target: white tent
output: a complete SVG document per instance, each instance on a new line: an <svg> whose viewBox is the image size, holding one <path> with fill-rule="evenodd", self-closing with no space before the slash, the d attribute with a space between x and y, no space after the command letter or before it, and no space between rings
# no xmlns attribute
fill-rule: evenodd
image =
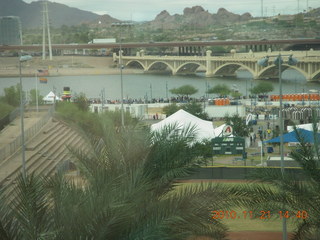
<svg viewBox="0 0 320 240"><path fill-rule="evenodd" d="M56 101L61 101L61 98L57 96L51 91L50 90L49 94L44 97L43 100L44 101L47 103L53 103L54 101L54 97Z"/></svg>
<svg viewBox="0 0 320 240"><path fill-rule="evenodd" d="M211 139L215 137L216 137L214 129L211 121L209 121L203 120L181 109L175 113L171 115L165 119L155 124L151 125L151 130L154 131L161 131L162 128L171 124L177 124L179 130L180 129L190 126L195 126L196 134L196 139L199 141L206 139Z"/></svg>
<svg viewBox="0 0 320 240"><path fill-rule="evenodd" d="M220 138L222 135L221 134L223 130L226 125L227 124L223 124L223 125L218 126L220 127L214 128L214 137L218 137L220 134ZM231 136L233 136L232 134Z"/></svg>
<svg viewBox="0 0 320 240"><path fill-rule="evenodd" d="M296 125L296 128L299 129L304 129L309 131L313 131L313 124L311 123L306 124ZM294 131L294 126L287 126L287 131L290 132ZM320 128L319 123L318 125L317 123L318 130L319 132Z"/></svg>

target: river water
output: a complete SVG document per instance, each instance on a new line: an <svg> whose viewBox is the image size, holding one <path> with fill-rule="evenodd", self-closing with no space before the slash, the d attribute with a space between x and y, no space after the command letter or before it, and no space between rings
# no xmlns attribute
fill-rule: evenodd
<svg viewBox="0 0 320 240"><path fill-rule="evenodd" d="M207 78L201 73L194 76L181 76L163 75L141 74L135 74L123 75L123 88L124 98L141 99L146 97L159 98L164 98L173 96L169 90L187 84L193 85L199 91L193 96L198 98L204 96L207 88L212 87L218 84L228 84L230 88L237 89L245 96L250 94L249 89L257 84L260 80L252 80L251 74L246 71L239 71L236 78ZM104 88L106 98L111 100L120 99L120 79L120 75L95 75L91 76L70 76L48 77L48 84L37 84L41 95L45 96L55 88L57 93L61 94L65 86L70 87L73 94L83 92L89 98L99 98L102 90ZM283 83L283 93L307 93L311 89L320 90L320 83L316 82L307 82L303 76L297 71L290 69L282 73ZM4 94L4 88L15 85L19 82L19 78L0 78L0 96ZM24 91L29 91L36 88L36 81L35 77L31 78L25 77L23 80L23 87ZM279 94L279 85L278 80L266 80L271 81L274 86L273 94ZM213 95L208 97L215 97Z"/></svg>

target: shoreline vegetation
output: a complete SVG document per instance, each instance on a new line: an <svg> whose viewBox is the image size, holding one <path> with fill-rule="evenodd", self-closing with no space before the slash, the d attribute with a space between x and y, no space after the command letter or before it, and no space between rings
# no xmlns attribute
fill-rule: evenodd
<svg viewBox="0 0 320 240"><path fill-rule="evenodd" d="M30 61L22 63L21 68L23 77L33 77L37 74L38 70L49 70L49 75L44 77L70 76L93 75L115 75L120 74L120 70L113 61L113 57L95 56L53 56L53 60L42 60L42 56L37 56L32 58ZM0 78L15 77L19 77L19 62L18 57L0 57ZM123 68L123 74L139 74L143 73L143 69Z"/></svg>

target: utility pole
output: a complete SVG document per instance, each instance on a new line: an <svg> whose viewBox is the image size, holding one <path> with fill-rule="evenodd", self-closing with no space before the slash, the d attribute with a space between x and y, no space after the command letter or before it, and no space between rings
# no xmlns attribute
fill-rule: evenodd
<svg viewBox="0 0 320 240"><path fill-rule="evenodd" d="M42 47L42 59L45 60L46 58L46 30L48 34L48 39L49 55L49 59L52 60L52 54L51 37L49 24L48 7L47 3L48 4L47 0L42 2L43 6L42 14L43 18L42 17L43 25L43 30Z"/></svg>
<svg viewBox="0 0 320 240"><path fill-rule="evenodd" d="M166 99L168 99L168 82L166 82Z"/></svg>

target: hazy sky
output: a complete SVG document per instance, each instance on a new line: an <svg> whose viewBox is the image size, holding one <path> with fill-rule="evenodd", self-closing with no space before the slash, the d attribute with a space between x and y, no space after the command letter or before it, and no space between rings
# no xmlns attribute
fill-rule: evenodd
<svg viewBox="0 0 320 240"><path fill-rule="evenodd" d="M94 12L98 14L108 14L111 16L120 20L131 20L135 21L152 20L163 10L167 10L172 15L176 13L182 14L185 7L202 6L203 8L211 13L216 13L219 8L224 8L234 13L241 14L248 12L252 14L255 17L261 16L262 13L261 6L263 6L263 16L269 16L279 14L292 14L306 10L308 8L316 8L320 7L320 0L159 0L81 0L49 0L51 1L60 3L83 10ZM25 2L29 3L35 0L24 0Z"/></svg>

